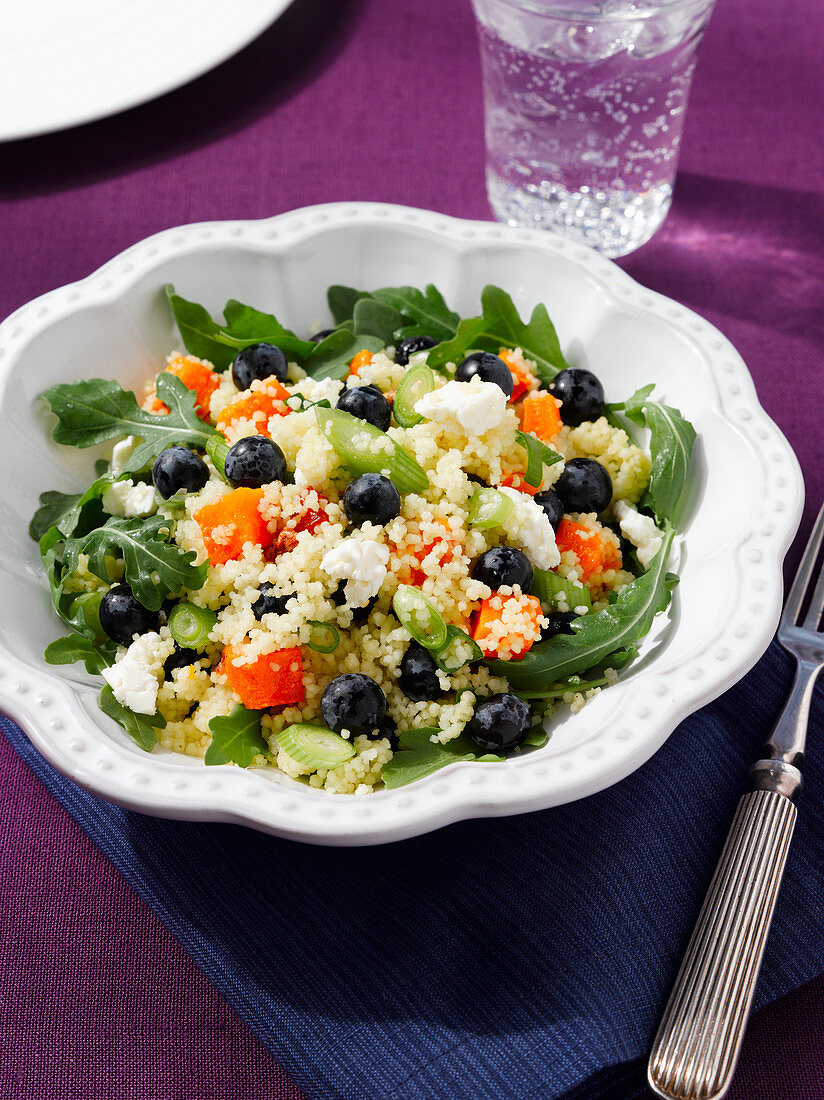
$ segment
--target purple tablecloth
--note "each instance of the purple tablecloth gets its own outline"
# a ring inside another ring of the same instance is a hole
[[[263,216],[309,203],[351,198],[402,202],[469,217],[488,217],[482,174],[483,151],[478,59],[468,1],[299,0],[264,37],[213,74],[153,104],[77,131],[0,147],[1,226],[0,317],[49,288],[83,276],[121,249],[155,231],[186,221]],[[820,422],[824,393],[824,110],[823,15],[813,0],[720,0],[700,57],[684,140],[675,205],[660,236],[624,264],[637,279],[701,312],[734,340],[751,368],[763,403],[791,441],[806,471],[808,498],[803,534],[824,492]],[[181,948],[3,742],[0,746],[3,923],[0,927],[0,1097],[18,1100],[207,1100],[219,1097],[292,1100],[302,1096],[200,974]],[[751,1026],[731,1100],[803,1100],[824,1095],[823,978],[758,1013]]]

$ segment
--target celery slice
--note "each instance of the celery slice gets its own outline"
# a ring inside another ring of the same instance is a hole
[[[315,412],[319,426],[339,457],[348,468],[357,474],[388,471],[388,475],[400,493],[421,492],[429,486],[429,480],[425,471],[406,450],[375,426],[342,410],[316,407]]]
[[[186,602],[176,604],[169,614],[168,623],[169,630],[173,638],[181,647],[200,650],[206,646],[209,634],[217,622],[217,614],[209,609]]]
[[[419,364],[408,369],[396,391],[393,403],[393,414],[397,423],[403,427],[410,427],[422,421],[423,417],[414,410],[415,403],[426,394],[435,388],[435,376],[433,371],[424,364]]]
[[[502,525],[512,512],[514,507],[512,500],[494,488],[481,486],[476,486],[470,501],[469,512],[469,521],[474,525],[483,529]]]
[[[305,767],[331,769],[343,764],[355,754],[356,750],[350,742],[327,728],[305,724],[294,724],[284,728],[276,737],[279,748],[295,761]]]

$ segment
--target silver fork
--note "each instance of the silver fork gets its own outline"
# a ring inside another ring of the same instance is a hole
[[[750,789],[742,797],[653,1044],[647,1078],[655,1094],[668,1100],[717,1100],[727,1093],[736,1066],[798,810],[793,801],[802,787],[801,771],[812,691],[824,663],[824,636],[818,627],[824,611],[824,566],[815,569],[824,539],[824,505],[819,513],[783,612],[776,638],[796,658],[797,668],[792,690],[762,755],[749,771]]]

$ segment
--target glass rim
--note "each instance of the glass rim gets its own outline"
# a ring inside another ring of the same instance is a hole
[[[562,0],[502,0],[494,0],[494,3],[538,15],[565,20],[571,22],[600,23],[623,22],[630,20],[646,20],[666,12],[688,7],[703,8],[711,11],[717,0],[653,0],[650,6],[633,11],[614,11],[604,12],[575,10]],[[472,0],[477,13],[482,0]]]

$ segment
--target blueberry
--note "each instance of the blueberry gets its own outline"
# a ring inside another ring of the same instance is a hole
[[[399,748],[399,740],[397,734],[397,724],[388,712],[387,712],[378,728],[378,737],[389,740],[391,750],[394,752]]]
[[[263,581],[259,587],[259,595],[252,605],[252,610],[256,620],[260,621],[265,614],[273,614],[280,615],[286,613],[286,604],[293,594],[277,595],[275,585]]]
[[[578,457],[567,462],[562,473],[556,482],[554,488],[563,505],[565,512],[582,513],[594,512],[600,514],[609,504],[613,494],[612,480],[606,469],[598,462],[590,458]]]
[[[619,544],[619,549],[622,560],[622,568],[631,572],[635,572],[635,560],[634,556],[636,549],[634,545],[626,539],[621,530],[620,525],[616,522],[611,522],[604,524],[617,536]]]
[[[371,677],[358,673],[348,673],[337,677],[330,682],[322,694],[320,705],[322,719],[326,725],[336,733],[347,730],[354,736],[360,734],[372,734],[380,728],[386,714],[386,698],[381,688]]]
[[[560,414],[562,422],[566,425],[577,426],[583,422],[597,419],[602,413],[604,402],[604,392],[601,382],[591,371],[581,368],[569,368],[559,372],[549,384],[548,389],[555,397],[561,401]]]
[[[429,336],[421,334],[421,335],[407,337],[403,339],[397,344],[395,354],[395,362],[400,365],[407,365],[411,356],[420,351],[430,349],[436,345],[436,341]]]
[[[310,341],[316,343],[320,343],[334,332],[336,330],[330,329],[323,329],[316,332],[308,338]]]
[[[377,427],[382,431],[386,431],[390,424],[391,418],[391,409],[384,395],[375,385],[365,385],[344,390],[336,404],[336,408],[341,409]]]
[[[100,604],[99,615],[102,628],[111,639],[125,646],[130,645],[135,634],[141,635],[159,629],[159,612],[146,609],[137,599],[127,584],[120,584],[111,588],[103,597]]]
[[[366,622],[371,612],[377,601],[378,596],[376,594],[369,599],[365,605],[358,607],[350,607],[352,614],[352,626],[361,626]],[[332,602],[337,606],[348,606],[346,600],[345,588],[347,582],[343,579],[331,595]]]
[[[243,437],[230,447],[225,458],[225,475],[232,487],[247,487],[256,488],[275,481],[284,482],[286,475],[286,464],[284,454],[278,445],[265,436]]]
[[[200,659],[202,655],[196,652],[194,649],[181,647],[176,642],[174,652],[165,660],[163,667],[165,680],[171,680],[173,671],[180,668],[188,667]]]
[[[556,532],[564,515],[564,507],[558,495],[554,490],[551,489],[537,494],[533,498],[535,503],[542,507],[550,523]]]
[[[574,632],[571,627],[572,622],[578,617],[572,612],[555,612],[546,616],[548,620],[548,625],[541,630],[540,640],[542,641],[550,639],[560,634],[573,634]]]
[[[468,382],[477,375],[482,381],[496,383],[508,398],[512,395],[514,387],[513,375],[506,363],[498,356],[487,352],[474,352],[465,358],[456,369],[455,380]]]
[[[413,639],[401,660],[398,686],[411,701],[430,701],[440,698],[446,693],[438,679],[436,662],[427,649]]]
[[[164,449],[155,461],[152,470],[152,480],[157,491],[164,499],[168,499],[180,490],[196,492],[203,488],[209,478],[209,471],[204,461],[189,448],[177,445]]]
[[[506,546],[497,546],[487,551],[477,559],[472,569],[471,576],[495,590],[505,586],[519,586],[524,593],[530,593],[533,579],[533,568],[528,558],[519,550]]]
[[[254,380],[264,380],[273,376],[280,382],[286,382],[288,365],[286,357],[279,347],[266,343],[257,343],[242,349],[235,358],[231,366],[232,379],[239,390],[247,390]]]
[[[510,693],[499,693],[482,700],[476,705],[473,717],[467,726],[466,731],[470,738],[486,753],[494,753],[513,748],[522,742],[530,729],[532,714],[530,706],[517,695]]]
[[[368,521],[381,527],[399,515],[401,502],[400,495],[394,483],[386,476],[371,471],[361,475],[349,483],[344,492],[342,500],[344,512],[351,523],[357,527]]]

